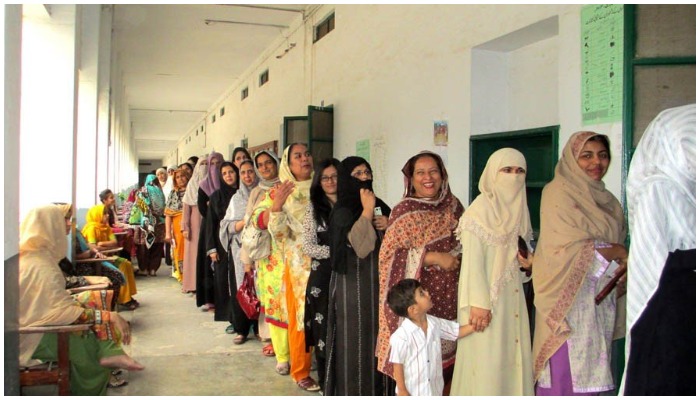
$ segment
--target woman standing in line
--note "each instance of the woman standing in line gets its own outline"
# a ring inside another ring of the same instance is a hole
[[[379,331],[377,343],[378,370],[393,378],[393,367],[389,360],[389,337],[399,327],[399,318],[389,309],[386,299],[389,289],[402,279],[411,278],[419,280],[430,294],[434,305],[430,315],[449,320],[457,320],[457,289],[459,274],[461,246],[455,236],[454,231],[464,210],[462,204],[450,191],[447,172],[441,158],[436,154],[424,151],[410,158],[402,169],[405,185],[404,197],[392,210],[387,230],[380,251],[379,262],[380,284]],[[456,342],[442,341],[442,358],[445,392],[448,394],[456,355]],[[393,392],[391,386],[388,391]]]
[[[332,270],[328,308],[327,367],[325,393],[329,395],[385,395],[386,384],[384,375],[377,370],[377,360],[375,354],[376,340],[378,331],[379,289],[378,259],[382,236],[387,227],[391,209],[380,199],[374,195],[372,185],[373,172],[368,162],[362,158],[352,156],[342,161],[338,174],[338,201],[331,214],[330,227]]]
[[[240,167],[240,183],[239,188],[233,196],[230,201],[220,225],[219,236],[220,242],[228,252],[228,289],[230,297],[230,313],[231,329],[236,335],[233,340],[234,344],[243,344],[247,339],[249,331],[252,325],[255,334],[258,335],[258,327],[257,320],[250,320],[243,311],[235,295],[243,282],[245,272],[253,274],[253,271],[246,272],[240,257],[241,247],[240,234],[245,224],[245,213],[251,191],[258,185],[258,181],[252,160],[242,160]]]
[[[245,213],[245,219],[246,223],[261,229],[256,219],[252,215],[257,206],[265,197],[266,193],[279,183],[279,160],[275,152],[268,150],[262,150],[254,156],[255,171],[259,181],[258,186],[251,191]],[[265,287],[267,267],[270,263],[274,264],[277,259],[270,256],[257,260],[252,260],[248,254],[245,248],[241,248],[240,257],[246,272],[251,271],[256,271],[256,290],[261,303],[260,315],[258,321],[258,332],[262,340],[272,342],[272,330],[267,320],[267,313],[265,309],[268,292],[262,289]],[[272,343],[265,345],[262,350],[263,355],[267,357],[276,356],[277,362],[276,370],[280,373],[289,372],[289,351],[286,336],[284,341],[279,343],[282,347],[275,350]],[[286,312],[284,318],[286,328]],[[270,245],[270,241],[266,242]]]
[[[306,347],[314,347],[314,351],[321,390],[325,379],[326,343],[326,332],[328,313],[328,289],[331,275],[329,230],[330,214],[333,207],[337,200],[337,190],[339,161],[333,158],[323,160],[316,166],[310,190],[310,203],[308,207],[302,224],[304,229],[302,251],[313,259],[306,290],[306,302],[304,312]]]
[[[281,283],[273,282],[271,286],[280,285],[274,289],[278,303],[284,295],[285,306],[288,318],[287,334],[291,361],[291,377],[302,390],[317,391],[321,389],[315,380],[310,377],[311,360],[304,334],[304,314],[305,294],[312,260],[302,251],[303,233],[302,221],[309,201],[311,180],[313,173],[313,161],[306,145],[297,143],[287,147],[284,152],[280,170],[280,184],[261,201],[256,210],[259,227],[267,226],[272,238],[272,246],[281,258],[276,266],[273,266],[274,274],[281,277]],[[276,338],[273,333],[273,344]],[[264,212],[257,211],[264,208]]]
[[[523,155],[515,149],[504,148],[492,153],[479,180],[479,195],[472,203],[461,218],[458,229],[463,250],[458,296],[458,321],[461,325],[472,324],[479,333],[458,340],[455,374],[459,379],[453,379],[450,395],[492,395],[509,396],[534,395],[532,376],[529,323],[522,283],[529,279],[520,269],[520,261],[530,267],[526,259],[518,259],[518,238],[522,237],[528,244],[533,239],[525,188],[526,161]]]
[[[194,293],[196,290],[196,270],[198,255],[199,236],[202,219],[202,217],[197,206],[198,191],[200,182],[206,177],[206,173],[208,166],[207,159],[203,157],[198,163],[192,177],[187,184],[185,194],[182,199],[183,207],[183,215],[181,225],[182,233],[184,240],[184,253],[183,270],[182,293]]]
[[[213,287],[214,295],[215,312],[214,321],[227,321],[233,324],[231,316],[229,286],[229,278],[228,255],[225,244],[220,242],[219,237],[220,225],[230,201],[238,188],[238,168],[230,162],[223,162],[219,168],[221,178],[219,189],[211,194],[205,225],[206,253],[210,260],[213,267],[213,273],[214,283]]]
[[[173,178],[174,181],[173,188],[167,200],[165,209],[166,223],[166,232],[165,241],[169,243],[173,242],[173,269],[172,276],[178,280],[178,282],[182,282],[183,277],[184,241],[181,228],[183,211],[183,204],[182,202],[190,176],[188,171],[183,169],[176,169]]]
[[[206,231],[207,233],[206,220],[210,202],[210,196],[220,187],[221,177],[220,167],[224,160],[223,155],[213,151],[207,158],[208,172],[204,179],[200,183],[198,194],[197,203],[199,211],[202,217],[197,254],[196,301],[197,307],[201,307],[202,311],[214,310],[215,305],[214,286],[214,276],[211,266],[211,259],[207,254]]]
[[[240,167],[241,163],[245,160],[251,160],[251,157],[249,153],[245,148],[241,147],[237,147],[233,150],[232,154],[231,163],[233,163],[236,167],[240,169]]]
[[[612,293],[596,306],[595,297],[608,281],[604,276],[614,271],[606,271],[614,260],[620,264],[619,268],[626,268],[627,251],[622,244],[625,239],[624,215],[620,203],[606,188],[602,180],[610,165],[610,149],[608,137],[592,132],[577,132],[569,140],[555,169],[555,177],[543,190],[541,210],[541,233],[533,263],[533,281],[535,293],[536,318],[533,357],[537,395],[577,395],[597,393],[615,389],[611,368],[611,348],[616,316],[616,294]]]
[[[143,271],[150,276],[155,276],[163,257],[163,242],[165,235],[165,227],[163,214],[165,205],[165,198],[155,175],[148,175],[144,185],[136,194],[136,200],[134,207],[138,209],[136,215],[140,214],[138,226],[135,231],[135,242],[137,245],[137,258],[139,266],[139,271]]]

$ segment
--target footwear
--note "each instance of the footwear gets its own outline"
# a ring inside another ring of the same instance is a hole
[[[148,275],[149,274],[142,270],[137,270],[139,271],[135,271],[134,274],[135,276],[139,276],[143,277],[148,276]]]
[[[262,348],[262,354],[267,357],[271,357],[275,356],[275,352],[272,344],[270,343]]]
[[[233,343],[237,345],[240,345],[246,342],[248,337],[241,334],[239,334],[234,338]]]
[[[283,363],[278,363],[275,368],[276,372],[281,375],[289,375],[290,367],[289,363],[287,362]]]
[[[297,382],[297,384],[301,389],[312,392],[315,392],[320,390],[320,386],[318,384],[314,379],[310,377],[307,377]]]
[[[203,305],[200,308],[201,311],[205,312],[209,311],[209,305],[207,304]]]
[[[128,385],[128,381],[125,380],[117,376],[113,375],[111,375],[109,379],[109,381],[107,385],[107,388],[115,388],[122,387]]]
[[[225,331],[227,334],[231,334],[235,333],[235,330],[233,325],[229,325],[225,330]]]
[[[139,304],[134,302],[133,300],[123,304],[119,304],[119,307],[122,309],[129,311],[134,311],[137,307],[138,309]]]

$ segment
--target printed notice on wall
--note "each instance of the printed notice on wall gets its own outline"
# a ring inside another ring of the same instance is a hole
[[[370,162],[370,143],[369,139],[365,139],[367,140],[360,140],[356,142],[356,156],[364,158],[367,162]]]
[[[622,120],[623,78],[623,5],[602,4],[586,6],[581,9],[582,89],[582,125],[589,125],[598,123],[618,121]]]

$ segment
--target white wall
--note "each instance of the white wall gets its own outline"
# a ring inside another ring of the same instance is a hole
[[[206,143],[195,140],[194,129],[185,136],[194,139],[188,144],[181,143],[176,148],[181,160],[213,150],[227,152],[229,143],[238,144],[245,135],[251,146],[278,138],[283,116],[306,115],[306,105],[333,105],[335,109],[335,136],[334,155],[341,159],[355,153],[356,141],[371,139],[371,164],[379,173],[375,186],[379,195],[390,204],[397,203],[403,191],[401,168],[410,156],[424,149],[438,151],[446,158],[453,192],[466,204],[468,193],[469,136],[475,133],[523,129],[547,125],[561,125],[560,150],[572,133],[582,129],[580,110],[580,5],[325,5],[317,8],[300,29],[292,26],[290,40],[298,44],[280,61],[274,57],[286,46],[280,42],[275,43],[234,86],[221,95],[223,99],[212,105],[206,121]],[[548,33],[531,44],[494,55],[492,60],[499,68],[490,72],[495,82],[483,83],[499,90],[479,105],[473,94],[480,83],[473,82],[473,57],[482,45],[524,28],[555,23],[558,31]],[[606,179],[609,189],[619,197],[621,190],[621,123],[585,127],[611,136],[613,147],[613,163]],[[449,146],[445,149],[432,146],[433,120],[449,121]],[[317,43],[312,43],[313,26],[335,10],[335,29]],[[480,112],[490,112],[493,104],[501,104],[499,116],[474,122]],[[266,68],[270,68],[270,82],[261,88],[257,86],[257,76]],[[211,112],[218,111],[222,104],[226,107],[226,115],[211,125]],[[240,102],[240,90],[247,85],[250,92],[248,100]]]

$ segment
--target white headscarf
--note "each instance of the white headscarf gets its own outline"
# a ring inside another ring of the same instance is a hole
[[[660,276],[669,252],[696,248],[696,104],[664,110],[649,125],[635,151],[630,166],[627,184],[627,197],[631,244],[628,262],[629,268],[627,288],[627,327],[629,331],[658,287]]]
[[[188,183],[186,188],[186,192],[183,198],[183,203],[187,204],[191,206],[197,206],[198,194],[200,183],[206,176],[208,170],[207,161],[206,157],[200,157],[198,162],[194,169],[193,174]]]
[[[518,235],[528,242],[532,239],[532,231],[526,195],[524,174],[512,174],[499,172],[502,168],[510,166],[527,169],[526,160],[520,152],[511,148],[503,148],[493,153],[488,160],[479,182],[480,193],[461,217],[456,233],[460,236],[461,231],[467,230],[489,245],[496,246],[493,271],[489,279],[491,304],[494,306],[503,287],[518,274],[519,266],[516,256]]]

